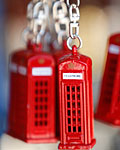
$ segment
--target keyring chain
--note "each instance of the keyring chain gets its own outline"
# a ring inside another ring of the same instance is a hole
[[[76,39],[80,40],[79,41],[79,45],[77,49],[83,48],[82,47],[82,40],[80,36],[79,35],[79,27],[80,13],[79,8],[80,4],[80,0],[77,0],[77,4],[73,3],[75,4],[70,4],[70,0],[67,0],[67,4],[69,8],[70,23],[69,26],[69,35],[70,33],[68,40],[67,41],[67,45],[70,50],[72,50],[72,47],[70,45],[70,41]],[[73,9],[75,12],[76,13],[73,13]]]
[[[34,5],[40,0],[33,0],[28,4],[27,9],[27,17],[28,23],[27,27],[23,32],[23,38],[25,42],[29,41],[30,40],[31,42],[34,36],[33,33],[33,13]]]
[[[26,29],[25,29],[23,33],[24,41],[26,42],[30,40],[31,42],[39,44],[41,40],[41,38],[44,34],[46,29],[47,24],[46,23],[47,17],[48,19],[49,10],[48,6],[46,2],[46,0],[33,0],[28,4],[27,13],[28,25]]]
[[[47,3],[43,1],[44,2],[39,1],[34,7],[33,14],[34,21],[33,32],[35,36],[36,37],[32,40],[36,43],[39,43],[41,40],[41,38],[45,33],[47,26],[47,21],[49,13],[49,8]]]
[[[57,34],[58,38],[58,40],[57,38],[59,44],[61,45],[63,41],[64,37],[67,37],[69,32],[69,18],[67,16],[67,8],[65,3],[64,0],[57,0],[59,1],[55,1],[53,7],[53,18],[55,22],[55,30]]]

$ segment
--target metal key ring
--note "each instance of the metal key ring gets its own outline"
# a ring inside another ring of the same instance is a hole
[[[76,36],[76,38],[75,37],[74,39],[77,39],[79,40],[79,46],[77,48],[78,51],[81,47],[82,49],[83,44],[82,40],[80,36]],[[72,50],[72,46],[70,46],[70,40],[72,40],[73,38],[71,38],[70,36],[67,41],[67,45],[70,50]]]
[[[65,1],[61,2],[63,1],[58,1],[54,3],[53,8],[53,18],[57,20],[57,19],[61,19],[64,18],[67,14],[67,8],[65,3],[63,2]],[[60,7],[62,8],[58,10],[59,7]]]
[[[69,1],[71,0],[67,0],[67,4],[70,8],[70,2]],[[77,6],[81,5],[80,4],[80,0],[77,0]],[[75,2],[74,4],[76,5]]]
[[[33,38],[33,32],[29,30],[31,29],[27,28],[22,32],[22,38],[25,44],[26,43],[27,43],[28,40],[32,40]]]

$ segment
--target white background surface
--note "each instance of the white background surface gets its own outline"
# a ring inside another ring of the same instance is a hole
[[[97,140],[97,144],[96,145],[93,149],[94,150],[120,150],[120,135],[118,136],[119,129],[118,128],[114,128],[109,126],[95,121],[95,136]],[[0,150],[57,150],[57,147],[58,143],[54,144],[28,144],[24,142],[9,136],[5,134],[4,134],[1,139],[0,142]],[[118,145],[115,144],[118,143]]]

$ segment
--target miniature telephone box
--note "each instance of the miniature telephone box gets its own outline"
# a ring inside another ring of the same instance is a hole
[[[92,64],[91,59],[85,56],[81,55],[77,53],[78,54],[72,54],[67,56],[62,59],[58,66],[59,82],[59,93],[60,121],[60,140],[59,149],[75,149],[73,150],[80,149],[91,149],[95,144],[96,140],[94,139],[93,126],[93,105],[92,84]],[[77,47],[73,46],[73,49]]]
[[[11,84],[10,102],[9,123],[9,127],[8,134],[9,134],[14,137],[26,141],[24,142],[37,143],[50,143],[55,142],[57,141],[56,136],[56,130],[55,101],[55,63],[53,58],[50,54],[43,52],[39,51],[42,50],[41,45],[37,46],[34,44],[30,46],[28,46],[28,50],[24,50],[16,52],[12,54],[10,66],[10,72],[11,78],[10,86]]]
[[[118,126],[120,126],[120,34],[116,34],[111,36],[109,42],[108,53],[106,65],[104,74],[101,89],[100,98],[99,102],[95,116],[96,119],[104,122]]]

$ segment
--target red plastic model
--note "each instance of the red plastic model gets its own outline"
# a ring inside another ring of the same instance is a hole
[[[55,142],[57,141],[56,136],[56,129],[55,100],[55,63],[53,57],[49,54],[41,51],[42,49],[41,45],[29,44],[27,50],[23,50],[13,53],[11,58],[10,67],[10,90],[11,88],[10,97],[10,102],[9,123],[9,127],[8,134],[9,134],[14,137],[26,141],[24,142],[37,143],[50,143]]]
[[[94,138],[93,117],[93,105],[92,84],[92,63],[91,59],[85,56],[79,54],[78,55],[76,46],[73,46],[73,56],[72,54],[62,58],[58,66],[59,80],[59,97],[60,117],[60,140],[59,149],[75,149],[73,150],[82,149],[90,149],[95,145],[96,141]]]
[[[120,34],[115,34],[117,35],[113,35],[110,37],[109,44],[108,53],[106,65],[104,74],[101,89],[100,98],[99,102],[95,116],[96,119],[113,125],[120,126],[120,90]]]

